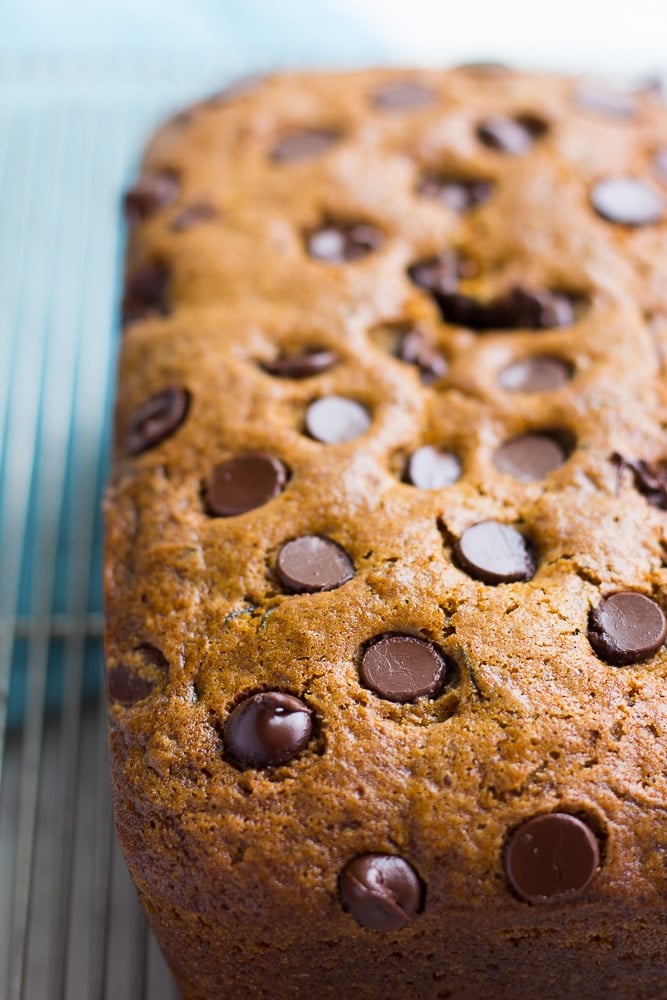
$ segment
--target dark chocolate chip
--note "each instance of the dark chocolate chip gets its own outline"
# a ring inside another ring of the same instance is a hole
[[[418,193],[439,201],[454,211],[461,213],[473,208],[488,200],[492,193],[493,187],[492,182],[481,179],[458,177],[431,173],[423,176],[418,185]]]
[[[365,650],[360,667],[361,682],[382,698],[395,702],[411,702],[422,696],[437,697],[447,679],[447,662],[435,645],[409,635],[386,635],[375,639]]]
[[[655,169],[657,174],[660,179],[667,182],[667,146],[655,152],[653,160]]]
[[[364,434],[372,424],[369,412],[362,404],[344,397],[333,395],[318,399],[310,404],[306,413],[305,423],[308,434],[316,440],[326,444],[338,444],[350,441]]]
[[[477,127],[477,136],[483,144],[492,149],[509,155],[518,156],[527,154],[536,142],[546,134],[548,127],[544,121],[533,115],[525,114],[514,116],[494,115],[479,123]]]
[[[416,81],[400,80],[385,84],[373,93],[371,99],[373,106],[379,109],[386,110],[406,111],[426,107],[435,103],[437,95],[432,89]]]
[[[291,131],[282,136],[273,147],[270,155],[272,160],[279,163],[299,161],[310,159],[320,155],[338,142],[342,136],[339,130],[320,128],[303,128]]]
[[[383,241],[383,235],[374,227],[365,223],[348,223],[330,222],[307,235],[307,248],[310,256],[319,261],[336,264],[356,261],[366,256],[379,248]]]
[[[142,266],[127,277],[121,312],[123,324],[127,324],[146,317],[166,315],[169,311],[168,299],[169,271],[164,263],[157,261],[153,261]]]
[[[608,221],[628,226],[642,226],[660,222],[664,218],[665,204],[660,193],[652,186],[641,178],[625,176],[607,177],[596,183],[591,192],[590,198],[592,206],[601,217]]]
[[[170,204],[178,197],[179,189],[179,182],[173,174],[165,172],[141,176],[133,187],[128,190],[124,199],[124,207],[126,219],[132,224],[148,218],[164,207]]]
[[[563,447],[555,437],[545,434],[525,434],[506,441],[495,453],[493,459],[495,467],[523,482],[541,480],[563,464],[568,457]]]
[[[129,707],[149,697],[155,687],[155,680],[141,675],[127,665],[121,662],[108,669],[107,676],[107,686],[109,699],[124,706]]]
[[[489,520],[474,524],[465,530],[454,546],[453,553],[460,567],[474,578],[489,584],[496,584],[530,580],[536,571],[535,557],[527,540],[518,530],[504,523]]]
[[[261,367],[270,374],[279,377],[298,379],[316,375],[325,372],[335,365],[340,360],[334,352],[324,348],[314,348],[307,351],[283,356],[267,362],[262,362]]]
[[[451,452],[442,450],[430,445],[425,445],[416,450],[409,458],[406,470],[406,478],[409,483],[421,489],[439,489],[456,483],[460,478],[462,471],[461,463],[457,455]]]
[[[508,391],[535,393],[553,390],[562,386],[568,382],[572,375],[572,368],[569,363],[555,356],[541,355],[517,361],[502,369],[498,376],[498,383],[500,387]]]
[[[585,822],[568,813],[554,812],[536,816],[524,822],[511,833],[504,852],[504,867],[510,885],[526,902],[537,903],[574,896],[585,890],[594,878],[600,863],[600,852],[597,837]]]
[[[390,931],[397,930],[409,924],[423,906],[423,891],[421,883],[413,867],[400,856],[383,854],[368,853],[355,858],[346,865],[339,877],[339,892],[343,907],[363,928],[379,931]]]
[[[218,212],[214,205],[204,201],[196,202],[184,208],[171,220],[170,227],[173,232],[181,232],[201,223],[211,221],[218,217]]]
[[[667,635],[667,622],[661,609],[656,602],[642,594],[629,591],[614,593],[606,598],[590,613],[587,634],[592,647],[600,658],[613,665],[625,665],[642,662],[655,654],[664,642]]]
[[[650,504],[662,510],[667,510],[667,461],[649,462],[642,460],[630,460],[623,458],[619,453],[614,453],[611,459],[621,467],[630,469],[633,475],[635,488],[644,496]]]
[[[455,291],[461,278],[473,277],[477,272],[477,266],[473,261],[460,257],[454,250],[448,250],[436,256],[417,261],[408,267],[407,272],[412,282],[438,299],[439,295],[446,295]]]
[[[284,544],[280,550],[276,566],[277,574],[282,584],[290,590],[297,593],[311,593],[330,590],[339,587],[354,576],[354,567],[347,553],[337,544],[329,539],[313,535],[308,535],[296,538]]]
[[[574,92],[574,102],[579,108],[602,116],[619,120],[631,120],[636,117],[637,109],[636,94],[629,89],[607,84],[603,81],[589,80],[582,80],[576,86]]]
[[[426,338],[422,332],[416,329],[410,329],[403,337],[400,344],[398,357],[404,362],[415,365],[419,370],[421,381],[426,385],[432,384],[444,375],[447,370],[447,361],[443,354]]]
[[[312,734],[312,711],[297,697],[279,691],[267,691],[246,698],[238,704],[230,714],[224,727],[223,738],[226,754],[230,761],[239,768],[263,768],[282,765],[294,759],[307,746]]]
[[[213,516],[234,516],[257,508],[280,494],[287,482],[288,474],[286,467],[277,457],[269,453],[258,451],[248,451],[214,467],[209,477],[206,488],[207,512]]]
[[[189,405],[189,393],[181,386],[170,386],[146,400],[132,415],[125,436],[125,450],[128,455],[135,456],[155,446],[173,434],[181,425],[185,419]]]
[[[551,329],[572,324],[576,317],[574,302],[568,294],[548,290],[532,291],[517,286],[499,298],[483,301],[458,292],[432,292],[445,322],[476,330]]]

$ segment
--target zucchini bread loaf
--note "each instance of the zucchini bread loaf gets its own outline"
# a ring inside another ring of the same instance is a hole
[[[667,994],[667,441],[667,115],[657,87],[514,73],[497,65],[472,65],[447,72],[382,71],[246,79],[172,119],[153,140],[125,204],[129,228],[114,466],[106,500],[107,679],[116,817],[120,840],[150,922],[187,1000],[347,998],[362,1000],[664,998]]]

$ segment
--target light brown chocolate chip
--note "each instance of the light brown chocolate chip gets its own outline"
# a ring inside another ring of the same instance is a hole
[[[276,568],[277,574],[283,586],[296,593],[311,593],[330,590],[339,587],[354,576],[354,567],[347,553],[337,544],[329,539],[314,535],[309,535],[296,538],[284,544],[279,553]]]

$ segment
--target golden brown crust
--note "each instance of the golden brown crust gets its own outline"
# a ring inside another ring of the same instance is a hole
[[[112,764],[119,835],[154,928],[188,998],[342,996],[352,983],[359,998],[396,997],[659,997],[664,990],[667,814],[667,652],[630,666],[610,666],[594,653],[586,636],[589,611],[609,592],[635,589],[665,606],[665,518],[612,455],[655,462],[666,455],[667,224],[625,227],[603,220],[590,207],[591,186],[609,174],[643,177],[667,198],[651,159],[665,141],[667,114],[655,94],[638,92],[631,121],[576,107],[573,80],[532,75],[380,71],[338,75],[281,75],[195,108],[164,127],[148,148],[143,171],[177,177],[178,194],[132,226],[127,279],[158,261],[169,274],[165,316],[145,316],[127,324],[121,355],[115,461],[107,498],[107,652],[109,669],[125,664],[145,678],[151,693],[133,704],[110,702]],[[530,906],[510,891],[501,860],[508,833],[529,816],[557,810],[584,817],[602,844],[601,871],[581,896]],[[574,323],[556,329],[480,332],[444,322],[433,298],[408,279],[407,267],[452,247],[477,265],[460,287],[470,297],[497,298],[513,287],[563,290],[581,300]],[[304,753],[279,768],[239,770],[226,759],[222,735],[229,712],[246,694],[268,689],[297,694],[315,713],[314,735]],[[403,855],[426,886],[425,908],[407,928],[384,933],[362,929],[339,905],[337,876],[349,859],[366,851]],[[359,658],[366,642],[389,631],[437,642],[451,663],[448,683],[438,697],[401,705],[378,697],[359,683]],[[235,517],[209,517],[201,490],[213,466],[251,448],[278,456],[291,474],[286,488],[267,504]],[[538,570],[530,581],[489,586],[458,568],[451,549],[468,525],[490,519],[519,527],[534,547]],[[276,554],[287,539],[315,533],[342,545],[356,567],[353,579],[326,593],[289,594],[275,575]],[[544,480],[523,482],[497,470],[492,456],[503,441],[536,430],[556,431],[569,440],[567,460]],[[187,414],[173,434],[138,455],[126,455],[124,442],[136,408],[170,385],[189,392]],[[346,444],[324,445],[303,433],[307,406],[329,394],[361,401],[373,418],[369,432]],[[370,223],[385,240],[362,260],[337,265],[314,260],[305,252],[308,235],[326,220]],[[539,116],[549,128],[525,157],[502,154],[478,141],[476,125],[493,114]],[[510,392],[498,385],[498,373],[516,359],[552,355],[572,365],[573,379],[547,393]],[[462,214],[416,192],[420,177],[438,170],[492,181],[491,198]],[[443,490],[423,490],[401,481],[407,456],[427,443],[459,454],[463,477]],[[448,372],[430,386],[392,352],[401,325],[418,328],[448,359]],[[302,380],[271,376],[260,363],[311,345],[331,349],[341,360],[327,371]],[[274,162],[270,151],[283,135],[303,126],[340,132],[340,141],[302,161]],[[387,82],[418,79],[437,95],[431,104],[400,111],[374,107],[371,96]],[[173,224],[193,204],[211,206],[190,225]],[[168,670],[139,649],[143,644],[163,653]]]

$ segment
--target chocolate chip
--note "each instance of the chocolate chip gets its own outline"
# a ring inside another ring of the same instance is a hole
[[[182,209],[172,220],[170,224],[171,230],[175,232],[182,232],[200,223],[215,220],[218,216],[218,212],[214,205],[204,201],[196,202]]]
[[[556,389],[567,383],[572,375],[572,368],[570,364],[557,357],[546,355],[540,355],[517,361],[504,368],[498,375],[498,383],[500,387],[508,391],[531,393],[542,392]]]
[[[282,765],[294,759],[307,746],[312,734],[312,711],[297,697],[279,691],[267,691],[247,697],[236,706],[229,716],[223,731],[223,738],[227,758],[238,768],[264,768]]]
[[[631,120],[636,116],[637,108],[636,95],[630,90],[607,84],[603,81],[585,80],[578,83],[573,94],[575,104],[583,110],[618,120]]]
[[[437,697],[447,679],[447,662],[435,645],[409,635],[386,635],[376,638],[366,649],[361,660],[360,675],[362,683],[382,698],[395,702],[411,702],[422,696]]]
[[[443,354],[426,338],[422,332],[416,329],[409,329],[403,337],[400,344],[398,357],[404,362],[415,365],[419,370],[421,380],[424,385],[431,385],[445,374],[447,370],[447,361]]]
[[[635,488],[644,496],[650,504],[662,510],[667,510],[667,462],[661,461],[653,463],[642,460],[627,460],[617,453],[613,453],[612,460],[622,468],[629,468],[633,474]]]
[[[479,179],[458,177],[436,174],[426,174],[421,178],[417,189],[419,194],[439,201],[454,211],[461,213],[477,206],[488,200],[492,193],[493,186],[490,181]]]
[[[483,301],[458,292],[432,292],[445,322],[476,330],[549,329],[572,324],[576,317],[574,302],[568,294],[548,290],[531,291],[518,286],[499,298]]]
[[[392,110],[400,111],[421,108],[434,104],[438,95],[430,88],[416,81],[403,80],[391,82],[382,86],[373,93],[371,99],[373,106],[382,110]]]
[[[350,441],[364,434],[371,426],[371,418],[367,409],[361,403],[336,395],[323,397],[310,404],[306,413],[305,423],[308,434],[316,440],[326,444],[338,444]]]
[[[653,160],[655,169],[657,174],[660,179],[667,182],[667,146],[655,152]]]
[[[566,813],[554,812],[536,816],[524,822],[512,832],[505,848],[504,859],[505,872],[513,889],[526,901],[536,903],[573,896],[585,890],[594,878],[600,863],[600,852],[597,838],[588,825],[576,817]]]
[[[455,291],[460,279],[474,276],[477,271],[477,266],[473,261],[460,257],[453,249],[437,255],[414,263],[408,267],[407,272],[412,282],[438,299],[438,297]]]
[[[282,136],[272,148],[270,156],[273,161],[279,163],[299,161],[313,158],[326,151],[341,139],[341,132],[333,129],[315,128],[303,128],[294,130]]]
[[[124,207],[126,219],[131,224],[144,220],[154,214],[160,209],[170,204],[178,197],[179,189],[179,182],[173,174],[166,172],[144,175],[127,192],[124,199]]]
[[[122,662],[109,668],[107,675],[107,687],[109,698],[125,707],[130,707],[150,696],[155,687],[155,680],[143,676]]]
[[[282,584],[290,590],[297,593],[311,593],[330,590],[339,587],[354,576],[354,567],[347,553],[338,545],[329,539],[313,535],[308,535],[296,538],[284,544],[279,552],[276,568],[277,574]]]
[[[655,188],[640,178],[624,176],[606,178],[596,183],[591,192],[590,198],[592,206],[601,217],[608,221],[628,226],[641,226],[661,222],[665,208],[663,198]]]
[[[523,482],[541,480],[563,464],[568,457],[559,441],[549,434],[524,434],[506,441],[495,453],[493,459],[496,468]]]
[[[368,853],[355,858],[346,865],[339,877],[339,891],[343,909],[352,915],[359,925],[367,929],[381,931],[397,930],[409,924],[423,906],[423,891],[421,883],[413,867],[400,856],[383,854]]]
[[[165,264],[157,261],[153,261],[142,266],[127,277],[121,312],[123,324],[127,324],[146,317],[166,315],[169,311],[168,301],[169,271]]]
[[[667,634],[667,622],[661,609],[656,602],[642,594],[629,591],[614,593],[606,598],[590,613],[587,633],[591,646],[600,658],[613,665],[625,665],[642,662],[655,654],[662,645]]]
[[[268,362],[262,362],[261,367],[270,374],[279,377],[298,379],[316,375],[325,372],[335,365],[340,360],[334,352],[324,348],[314,348],[310,350],[280,357]]]
[[[477,124],[477,135],[481,142],[490,148],[509,155],[518,156],[527,154],[536,142],[546,134],[548,127],[544,121],[533,115],[526,114],[514,116],[494,115]]]
[[[409,458],[406,470],[406,478],[409,483],[421,489],[439,489],[456,483],[460,478],[462,471],[461,463],[457,455],[430,445],[424,445],[415,451]]]
[[[336,264],[356,261],[366,256],[379,248],[383,241],[383,235],[374,227],[365,223],[345,223],[329,222],[321,228],[310,233],[307,238],[307,248],[310,256],[319,261]]]
[[[210,474],[206,488],[206,500],[208,513],[213,516],[234,516],[257,508],[280,494],[287,482],[288,474],[286,467],[278,458],[269,453],[258,451],[248,451],[215,466]]]
[[[189,406],[189,393],[181,386],[170,386],[146,400],[132,415],[125,436],[125,450],[128,455],[135,456],[155,446],[173,434],[181,425],[185,419]]]
[[[504,523],[489,520],[474,524],[465,530],[454,546],[453,554],[460,567],[474,578],[489,584],[496,584],[530,580],[536,571],[535,558],[527,540],[518,530]]]

